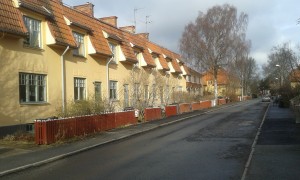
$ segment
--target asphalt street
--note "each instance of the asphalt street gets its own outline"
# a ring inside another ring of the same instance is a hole
[[[198,115],[180,122],[157,128],[148,132],[103,145],[84,152],[49,163],[35,168],[31,168],[3,177],[3,179],[110,179],[240,179],[244,171],[244,168],[251,150],[252,144],[267,107],[268,103],[261,103],[257,101],[249,101],[245,103],[201,115]],[[116,130],[109,133],[118,133]]]

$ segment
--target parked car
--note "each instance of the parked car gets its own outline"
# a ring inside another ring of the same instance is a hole
[[[271,100],[272,99],[268,96],[264,96],[263,98],[262,96],[262,102],[270,102]]]

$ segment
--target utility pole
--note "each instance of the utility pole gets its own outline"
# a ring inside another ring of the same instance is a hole
[[[148,24],[152,23],[152,21],[149,21],[149,17],[151,16],[147,15],[146,18],[146,23],[145,21],[146,27],[146,33],[148,32],[148,28],[147,30]]]

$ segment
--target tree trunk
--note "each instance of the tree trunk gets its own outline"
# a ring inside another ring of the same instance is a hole
[[[218,65],[214,66],[214,105],[217,105],[218,99],[218,91],[217,78],[218,70],[218,66],[216,66]]]

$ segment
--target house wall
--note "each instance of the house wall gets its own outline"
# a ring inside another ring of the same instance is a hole
[[[19,8],[22,14],[41,21],[41,38],[42,46],[40,49],[24,47],[24,39],[19,36],[10,35],[6,34],[0,35],[0,95],[0,126],[28,123],[32,123],[35,119],[45,118],[57,115],[62,108],[62,77],[61,56],[66,49],[67,44],[60,44],[55,41],[55,34],[47,25],[47,21],[44,15],[31,12],[25,8]],[[96,53],[93,43],[89,38],[90,31],[83,27],[78,27],[74,25],[65,26],[65,32],[69,33],[68,41],[72,42],[72,29],[84,35],[85,54],[84,57],[74,56],[72,47],[63,55],[65,78],[65,91],[66,107],[70,102],[74,102],[74,78],[85,78],[86,98],[94,98],[94,81],[101,82],[101,87],[102,97],[108,99],[109,88],[107,80],[107,72],[106,65],[108,61],[108,54],[101,54],[101,53],[90,55],[92,53]],[[161,82],[157,86],[157,96],[154,101],[153,106],[161,106],[161,102],[159,86],[169,86],[169,98],[166,102],[165,92],[164,88],[164,100],[163,104],[169,104],[174,102],[171,96],[172,90],[178,91],[178,87],[181,86],[182,91],[186,91],[186,81],[180,72],[169,72],[165,69],[158,70],[147,62],[154,60],[149,58],[145,64],[139,69],[149,77],[148,88],[149,95],[151,92],[152,83],[157,83],[159,78]],[[21,103],[19,92],[19,73],[26,73],[41,74],[46,76],[46,103]],[[128,62],[122,49],[119,46],[119,63],[109,65],[109,80],[117,81],[117,91],[118,97],[116,101],[113,101],[117,107],[116,111],[124,109],[124,85],[127,80],[131,78],[131,73],[134,67],[134,63]],[[109,33],[113,34],[120,31],[115,27]],[[109,40],[106,38],[103,46],[108,45]],[[141,96],[145,95],[142,91]],[[132,92],[132,83],[130,89]],[[148,51],[145,47],[144,51]],[[147,39],[142,41],[148,41]]]
[[[7,125],[25,123],[33,122],[34,118],[47,117],[54,113],[56,104],[61,100],[60,89],[61,85],[60,80],[60,58],[57,53],[44,44],[42,50],[27,48],[23,47],[23,39],[7,37],[6,35],[4,38],[0,39],[0,58],[1,56],[0,65],[1,69],[0,73],[1,77],[0,100],[0,125]],[[19,72],[26,73],[42,74],[47,75],[47,103],[41,104],[21,104],[19,100]]]

